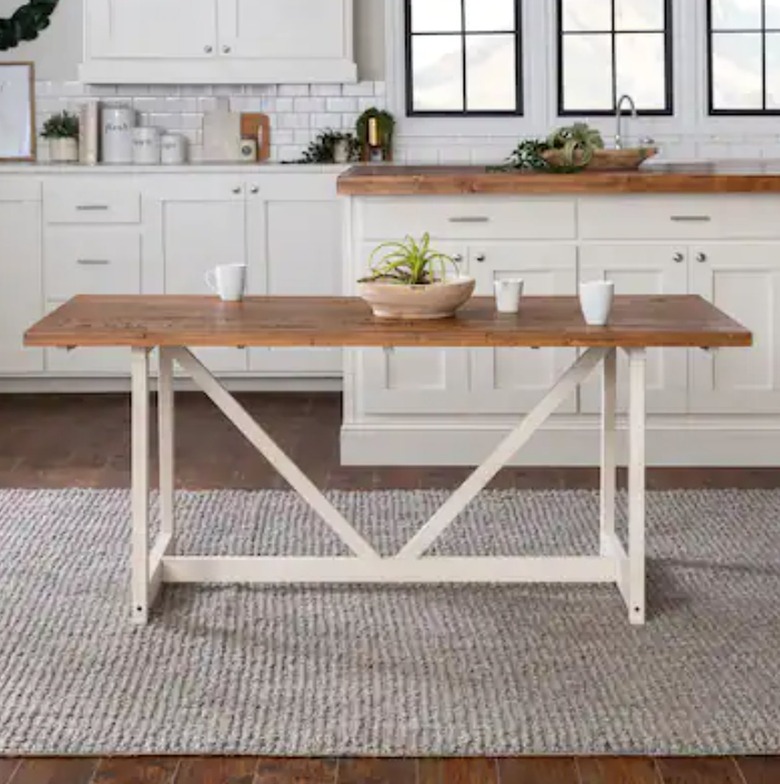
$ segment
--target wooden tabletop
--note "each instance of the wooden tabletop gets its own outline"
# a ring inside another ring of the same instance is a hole
[[[780,193],[780,164],[776,161],[721,161],[689,164],[658,164],[646,165],[635,171],[586,171],[569,174],[519,171],[497,172],[482,166],[429,166],[363,165],[354,166],[338,178],[338,191],[344,195],[381,196],[388,195],[527,194],[570,194],[729,193]]]
[[[745,347],[753,344],[750,332],[698,296],[617,296],[609,327],[588,327],[584,323],[576,297],[526,297],[519,315],[498,315],[492,298],[473,298],[454,318],[437,321],[394,321],[374,318],[366,304],[357,298],[250,298],[241,303],[224,303],[213,297],[187,296],[77,296],[36,324],[25,335],[25,345],[43,347],[127,346],[147,347],[166,346],[212,347],[260,346],[265,347],[420,347],[546,347],[553,346],[608,347],[676,346],[681,347]]]

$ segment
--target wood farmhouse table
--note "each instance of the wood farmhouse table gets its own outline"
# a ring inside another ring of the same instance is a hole
[[[77,296],[33,326],[25,335],[26,346],[69,348],[115,346],[131,348],[132,398],[132,617],[143,625],[163,583],[615,583],[627,604],[630,623],[643,624],[645,619],[645,386],[646,349],[653,347],[703,348],[748,347],[753,343],[751,333],[698,296],[617,296],[609,327],[586,327],[576,297],[524,298],[520,315],[497,315],[492,298],[475,298],[452,319],[432,322],[388,321],[374,318],[365,304],[356,298],[250,298],[238,305],[207,297],[163,296]],[[394,557],[381,557],[191,352],[192,347],[579,347],[579,357],[538,404]],[[174,509],[174,362],[178,364],[335,532],[354,555],[344,557],[223,557],[177,555]],[[599,555],[556,557],[433,557],[425,553],[461,512],[523,446],[555,410],[601,364],[603,368],[601,425],[600,546]],[[629,359],[629,491],[627,543],[623,544],[615,529],[616,465],[616,353],[625,350]],[[158,402],[159,438],[160,534],[150,543],[150,351],[159,350]]]

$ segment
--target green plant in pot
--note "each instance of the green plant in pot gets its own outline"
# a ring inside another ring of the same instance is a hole
[[[475,279],[462,275],[454,258],[432,247],[430,235],[426,233],[419,241],[409,236],[402,241],[384,243],[374,249],[369,260],[370,274],[358,281],[359,295],[370,305],[375,316],[396,319],[438,319],[450,317],[471,298],[475,288]]]
[[[79,134],[79,118],[75,115],[64,111],[48,118],[43,125],[41,136],[49,142],[49,157],[52,163],[68,163],[77,162],[79,158],[78,142]]]

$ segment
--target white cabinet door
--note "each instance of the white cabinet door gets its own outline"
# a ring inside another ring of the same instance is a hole
[[[219,0],[219,34],[221,55],[241,58],[291,60],[336,60],[351,56],[349,42],[352,36],[351,1],[339,0],[285,0],[281,2],[259,2],[255,0]]]
[[[246,224],[243,188],[236,185],[234,180],[220,179],[203,183],[197,176],[186,176],[170,185],[170,192],[155,196],[151,219],[153,224],[147,234],[148,244],[160,256],[159,263],[165,274],[164,290],[166,294],[212,294],[205,281],[205,274],[219,264],[246,264]],[[221,373],[246,372],[248,365],[247,350],[238,348],[201,348],[195,352],[212,371]]]
[[[474,398],[474,409],[482,413],[523,413],[529,411],[548,391],[577,356],[573,349],[498,348],[494,349],[475,349],[472,353],[471,388]],[[525,294],[533,296],[574,295],[576,291],[577,268],[575,247],[561,245],[487,244],[469,248],[469,268],[477,281],[477,295],[494,296],[494,281],[504,278],[522,278],[525,283]],[[558,409],[563,413],[576,411],[576,395]]]
[[[85,4],[85,31],[87,57],[92,58],[121,59],[126,58],[213,58],[216,52],[217,22],[217,0],[187,0],[186,4],[178,0],[88,0]]]
[[[336,196],[335,177],[323,176],[312,182],[310,176],[291,175],[292,185],[300,178],[297,189],[276,187],[277,176],[265,178],[258,194],[249,196],[248,217],[250,284],[253,293],[290,297],[337,296],[341,294],[343,274],[342,205]],[[342,353],[340,349],[295,349],[251,349],[250,354],[250,367],[252,371],[278,375],[339,377],[342,373]]]
[[[690,405],[693,412],[735,414],[777,413],[780,409],[780,245],[741,245],[735,246],[723,245],[699,246],[691,249],[691,289],[754,332],[754,344],[752,348],[721,349],[711,353],[692,351],[692,384]]]
[[[400,414],[404,415],[460,413],[472,411],[469,396],[469,351],[464,349],[396,348],[392,349],[368,349],[357,352],[358,383],[364,411],[369,414]],[[435,248],[450,255],[466,258],[466,247],[438,242]],[[374,246],[369,244],[363,248],[362,257],[368,259]]]
[[[0,192],[0,256],[2,260],[0,267],[0,355],[0,374],[13,374],[39,372],[43,370],[43,352],[39,349],[27,349],[22,346],[23,332],[43,316],[42,287],[41,231],[41,209],[39,201],[5,201]]]
[[[615,282],[616,295],[683,294],[688,293],[688,249],[684,246],[601,245],[580,247],[580,281],[607,279]],[[682,349],[650,349],[648,353],[647,382],[647,408],[650,413],[683,413],[687,410],[688,352]],[[601,410],[600,379],[594,375],[581,389],[581,404],[583,413],[595,413]],[[627,411],[627,365],[624,353],[619,351],[618,364],[618,407],[620,411]]]

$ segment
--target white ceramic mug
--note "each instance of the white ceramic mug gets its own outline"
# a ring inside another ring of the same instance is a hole
[[[494,284],[496,304],[496,308],[499,313],[515,314],[519,312],[521,299],[523,294],[524,286],[524,280],[517,278],[495,280]]]
[[[614,299],[615,285],[610,281],[593,281],[580,284],[580,303],[586,323],[590,326],[605,326],[608,322]]]
[[[242,264],[219,266],[207,273],[205,279],[207,284],[224,302],[237,302],[242,300],[245,294],[247,267]]]

